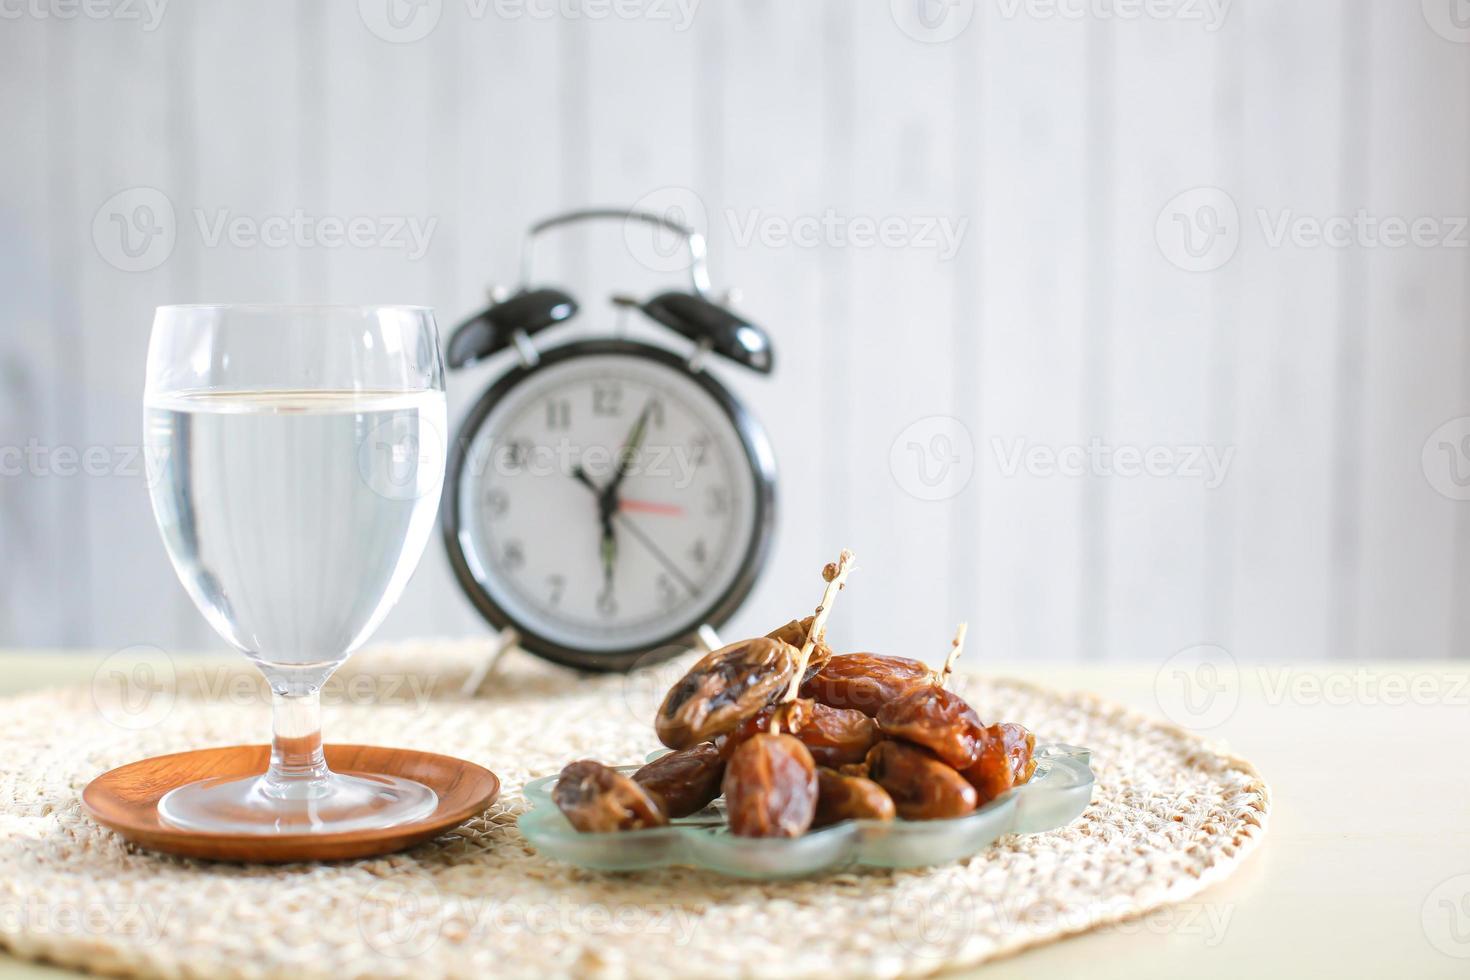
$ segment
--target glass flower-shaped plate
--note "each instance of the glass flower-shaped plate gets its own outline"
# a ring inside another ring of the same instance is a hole
[[[725,824],[722,799],[698,814],[673,821],[669,827],[614,833],[579,833],[564,819],[551,797],[558,775],[531,780],[523,789],[530,807],[517,821],[522,833],[542,854],[580,867],[605,871],[634,871],[680,864],[742,878],[771,879],[801,877],[854,864],[890,868],[907,868],[939,865],[978,853],[1006,833],[1033,833],[1056,829],[1076,819],[1090,803],[1094,781],[1088,750],[1062,744],[1049,744],[1036,749],[1037,767],[1032,779],[961,818],[925,821],[846,821],[793,839],[743,838],[729,834]],[[616,769],[630,775],[638,767],[627,766]]]

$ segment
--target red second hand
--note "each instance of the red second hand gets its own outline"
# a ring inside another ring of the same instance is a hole
[[[657,514],[671,516],[682,516],[685,510],[678,505],[632,499],[622,499],[619,503],[619,509],[631,512]]]

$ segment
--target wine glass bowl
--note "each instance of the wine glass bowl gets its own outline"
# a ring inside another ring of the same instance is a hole
[[[331,772],[322,758],[319,689],[336,668],[373,633],[402,592],[434,528],[444,468],[445,398],[441,355],[432,311],[414,307],[217,305],[159,307],[150,342],[145,400],[145,431],[153,508],[170,560],[195,605],[219,634],[258,665],[273,692],[274,728],[270,769],[259,778],[203,781],[179,787],[158,802],[164,821],[191,830],[248,833],[334,832],[388,827],[425,816],[436,807],[434,791],[409,779]]]

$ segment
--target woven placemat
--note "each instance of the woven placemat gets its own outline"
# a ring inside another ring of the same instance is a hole
[[[244,659],[174,660],[148,650],[115,656],[88,687],[47,691],[5,700],[0,737],[0,944],[19,956],[122,975],[264,977],[650,975],[909,976],[975,963],[1188,898],[1234,869],[1264,834],[1267,788],[1250,765],[1171,725],[1087,696],[968,676],[957,679],[983,718],[1022,721],[1046,739],[1090,746],[1098,779],[1092,807],[1068,829],[1010,838],[966,861],[921,872],[868,869],[797,882],[741,882],[687,869],[607,876],[540,858],[515,829],[523,783],[581,756],[634,764],[656,745],[649,723],[660,695],[688,660],[622,677],[586,679],[516,656],[480,701],[461,700],[458,685],[485,653],[484,643],[434,642],[379,648],[360,654],[340,672],[325,696],[327,740],[395,745],[456,755],[494,769],[506,789],[493,809],[443,838],[399,855],[341,864],[259,867],[210,864],[148,854],[91,823],[79,806],[79,792],[98,773],[138,758],[191,748],[263,741],[269,718],[263,689]]]

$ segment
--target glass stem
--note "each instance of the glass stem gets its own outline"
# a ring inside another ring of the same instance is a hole
[[[305,799],[326,795],[330,790],[329,779],[330,773],[324,758],[321,737],[320,689],[313,687],[304,691],[285,693],[272,689],[273,735],[270,766],[262,781],[262,789],[267,795],[281,799]]]

